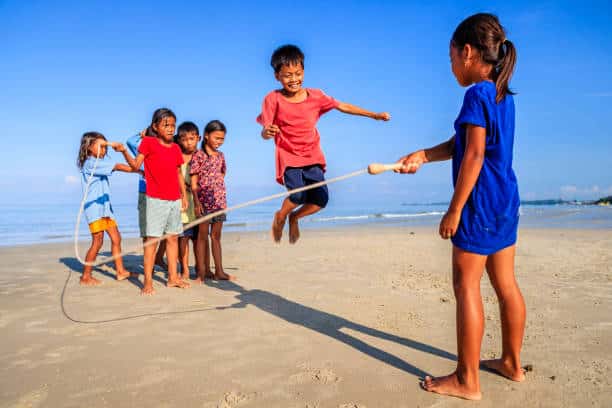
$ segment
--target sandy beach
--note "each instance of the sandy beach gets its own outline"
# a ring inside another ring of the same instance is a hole
[[[141,297],[136,281],[115,282],[112,268],[105,266],[93,273],[104,285],[93,288],[79,286],[80,269],[70,243],[0,248],[0,329],[2,344],[0,355],[0,407],[174,407],[453,407],[457,406],[504,407],[608,407],[612,405],[612,230],[521,229],[517,257],[517,275],[529,310],[522,363],[534,366],[525,383],[514,383],[488,372],[481,371],[483,402],[473,403],[422,392],[418,383],[419,376],[448,374],[454,367],[456,356],[454,310],[450,270],[450,243],[437,238],[436,228],[384,227],[347,227],[324,230],[305,230],[298,245],[273,245],[267,232],[231,233],[224,234],[224,263],[228,272],[237,275],[238,282],[211,282],[186,290],[164,288],[165,274],[157,271],[154,297]],[[486,277],[482,281],[486,326],[482,349],[483,358],[494,357],[500,350],[500,331],[496,297]],[[141,255],[130,255],[124,259],[129,270],[142,272]],[[138,244],[136,240],[125,240],[124,249]],[[60,297],[69,273],[63,305]],[[85,251],[89,242],[81,243],[81,252]]]

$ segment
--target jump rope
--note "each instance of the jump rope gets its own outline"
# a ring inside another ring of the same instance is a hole
[[[222,209],[199,218],[183,226],[185,230],[200,224],[220,215],[246,207],[256,205],[261,203],[319,187],[355,177],[367,173],[374,175],[393,170],[399,170],[403,167],[409,168],[418,167],[421,163],[410,163],[404,164],[399,162],[391,164],[372,163],[367,168],[291,190],[267,196]],[[100,158],[100,143],[93,167],[85,186],[83,197],[78,212],[74,233],[74,245],[75,255],[80,264],[94,267],[105,264],[125,255],[138,253],[147,246],[156,244],[176,234],[166,234],[160,237],[146,242],[140,246],[113,256],[105,257],[96,261],[85,261],[80,257],[78,247],[78,236],[81,219],[90,185]],[[104,323],[138,318],[181,313],[186,313],[216,309],[216,307],[212,307],[190,310],[171,312],[151,313],[97,321],[85,321],[73,318],[66,312],[64,302],[66,289],[72,274],[70,269],[61,295],[61,305],[62,311],[66,318],[76,323]],[[112,142],[102,142],[107,146],[112,146]]]

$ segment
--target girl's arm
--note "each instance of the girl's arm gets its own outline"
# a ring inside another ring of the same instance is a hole
[[[386,112],[378,113],[372,112],[348,103],[340,102],[336,109],[344,113],[368,117],[377,120],[382,120],[387,121],[391,118],[390,114]]]
[[[115,171],[132,172],[137,172],[140,167],[136,165],[137,163],[128,151],[126,147],[121,143],[116,142],[112,142],[108,144],[116,151],[122,153],[128,165],[122,164],[116,164],[114,168]]]
[[[416,151],[405,156],[399,159],[398,162],[403,164],[403,167],[397,172],[402,173],[415,173],[424,163],[439,161],[443,161],[451,159],[453,153],[455,141],[455,136],[452,136],[449,140],[433,147]]]
[[[442,219],[440,224],[439,231],[442,238],[447,239],[455,235],[461,217],[461,213],[477,181],[484,162],[486,143],[486,128],[467,124],[466,127],[466,144],[464,156],[461,164],[453,196],[447,212]]]

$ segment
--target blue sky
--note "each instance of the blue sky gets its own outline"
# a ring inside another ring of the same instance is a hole
[[[283,190],[274,183],[273,143],[261,140],[256,119],[264,94],[277,86],[268,63],[273,48],[285,43],[297,43],[306,53],[305,86],[321,88],[338,99],[373,110],[392,112],[392,122],[384,123],[332,112],[323,117],[319,126],[328,163],[328,178],[350,172],[375,161],[390,162],[417,148],[431,146],[449,137],[465,91],[456,84],[449,67],[448,41],[458,22],[479,10],[497,13],[517,48],[519,59],[512,85],[516,91],[517,121],[515,148],[515,169],[523,198],[591,198],[612,194],[612,51],[612,6],[607,2],[440,2],[427,4],[403,2],[221,2],[0,1],[2,56],[0,60],[0,115],[4,144],[0,154],[0,203],[78,203],[81,191],[75,162],[79,139],[84,130],[99,130],[113,140],[122,141],[148,125],[153,110],[166,105],[177,113],[178,121],[191,120],[202,126],[210,119],[221,119],[229,130],[223,150],[228,160],[228,192],[233,203]],[[428,202],[448,200],[452,193],[449,163],[425,166],[417,176],[386,175],[354,179],[334,186],[332,201]],[[114,202],[134,202],[137,181],[134,175],[118,174],[112,178]]]

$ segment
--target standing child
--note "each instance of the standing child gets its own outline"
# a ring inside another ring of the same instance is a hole
[[[195,202],[195,210],[198,217],[213,213],[227,207],[226,192],[224,179],[227,167],[223,153],[217,149],[223,144],[226,133],[226,126],[220,120],[213,120],[207,124],[204,130],[204,139],[202,143],[202,149],[193,154],[191,165],[191,186],[193,193],[197,198]],[[221,214],[199,225],[196,250],[197,274],[197,280],[201,283],[207,278],[213,278],[217,280],[234,280],[234,276],[225,273],[222,264],[221,234],[223,223],[226,219],[226,214]],[[209,234],[211,239],[212,254],[215,266],[215,273],[211,273],[210,265]]]
[[[458,361],[456,371],[448,376],[433,378],[427,376],[421,386],[428,391],[469,399],[480,399],[479,367],[480,351],[484,328],[484,317],[480,286],[483,270],[486,269],[499,301],[502,326],[502,354],[500,359],[483,361],[484,366],[514,381],[523,381],[525,376],[521,366],[520,355],[525,325],[525,304],[514,274],[514,265],[519,215],[519,197],[516,177],[512,168],[515,119],[514,99],[508,85],[516,62],[516,51],[496,17],[490,14],[476,14],[463,21],[456,29],[450,43],[450,55],[452,72],[461,86],[472,86],[466,91],[462,106],[454,125],[456,133],[450,140],[434,147],[409,154],[400,160],[404,165],[401,172],[414,174],[423,163],[452,159],[454,193],[448,210],[441,220],[439,233],[443,239],[451,239],[453,244],[452,261],[454,291],[456,300]]]
[[[143,137],[138,149],[139,153],[136,159],[136,170],[144,162],[146,185],[146,217],[145,222],[146,236],[144,250],[144,283],[141,294],[151,295],[155,293],[152,279],[156,248],[152,245],[147,244],[167,234],[173,234],[166,239],[166,253],[168,261],[168,272],[167,287],[188,288],[189,284],[178,277],[177,272],[178,248],[178,236],[182,231],[180,212],[187,207],[185,186],[180,167],[183,162],[182,154],[179,147],[173,142],[176,125],[176,117],[172,111],[166,108],[155,111],[150,128],[155,137]]]
[[[190,172],[191,162],[193,155],[197,150],[197,145],[200,139],[199,130],[197,126],[192,122],[184,122],[178,127],[176,140],[182,151],[183,163],[181,166],[181,172],[184,178],[187,196],[188,207],[181,212],[181,220],[184,225],[192,222],[196,219],[194,203],[194,198],[191,191],[191,177]],[[179,262],[181,266],[182,276],[183,281],[189,279],[189,241],[191,240],[193,244],[195,257],[197,257],[197,246],[198,225],[187,229],[183,228],[183,232],[179,239]]]
[[[263,102],[262,111],[256,121],[263,126],[261,136],[265,139],[275,138],[276,181],[290,190],[323,181],[326,164],[324,155],[320,145],[320,137],[316,124],[321,115],[333,109],[350,114],[364,116],[377,120],[387,121],[391,116],[387,113],[374,113],[344,102],[339,102],[318,89],[301,87],[304,77],[304,55],[300,49],[293,45],[284,45],[275,50],[271,58],[271,64],[274,70],[276,80],[280,82],[283,88],[268,93]],[[303,217],[314,214],[326,206],[328,199],[327,185],[303,192],[292,194],[284,200],[279,211],[275,213],[272,225],[272,234],[275,242],[280,242],[287,217],[289,217],[289,243],[295,243],[299,238],[299,229],[298,220]]]
[[[111,247],[112,255],[117,257],[121,252],[121,237],[115,219],[110,199],[110,191],[109,176],[115,171],[132,172],[132,167],[134,160],[121,143],[108,143],[103,135],[97,132],[88,132],[82,135],[77,163],[81,170],[83,185],[87,185],[91,178],[84,205],[86,217],[92,237],[92,243],[85,257],[86,262],[94,262],[103,244],[104,232],[108,234],[111,240]],[[84,265],[83,274],[80,280],[81,285],[93,286],[101,284],[100,280],[92,277],[92,266]],[[123,153],[125,159],[130,165],[115,163],[106,158],[108,144],[116,151]],[[131,275],[124,267],[122,258],[118,256],[115,260],[116,272],[116,279],[122,281]]]

